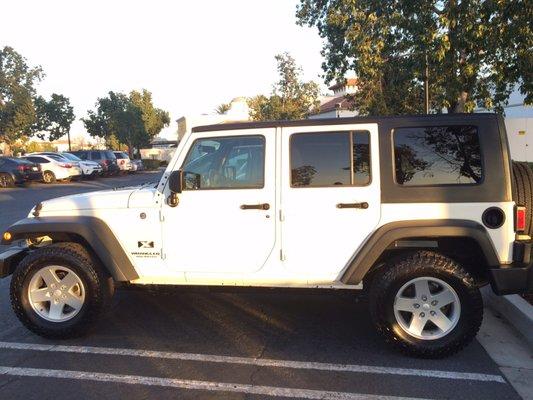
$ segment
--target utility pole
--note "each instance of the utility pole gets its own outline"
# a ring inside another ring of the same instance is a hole
[[[71,144],[70,133],[70,129],[67,133],[68,141],[68,147],[70,153],[71,150]]]
[[[427,49],[425,52],[425,63],[424,84],[424,92],[425,100],[424,98],[425,113],[429,115],[429,69],[428,62]]]

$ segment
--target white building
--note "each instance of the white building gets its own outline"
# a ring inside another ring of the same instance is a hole
[[[357,92],[357,79],[353,78],[349,78],[342,82],[339,82],[329,88],[333,93],[333,95],[322,97],[319,112],[309,116],[310,119],[329,118],[350,117],[358,115],[356,111],[351,110],[352,106],[352,103],[346,96]]]
[[[511,152],[511,159],[518,161],[524,161],[533,162],[533,106],[524,104],[524,96],[517,91],[511,94],[508,103],[504,108],[505,120],[505,124]],[[476,112],[485,112],[488,110],[482,109],[477,109]]]

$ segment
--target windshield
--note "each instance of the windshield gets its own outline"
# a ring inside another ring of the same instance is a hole
[[[74,161],[83,161],[80,158],[72,154],[68,153],[62,153],[62,157],[63,156],[68,159]]]

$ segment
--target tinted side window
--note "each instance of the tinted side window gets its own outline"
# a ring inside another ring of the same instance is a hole
[[[370,148],[370,133],[367,131],[357,131],[352,133],[352,143],[353,151],[352,155],[353,163],[353,184],[359,186],[370,184],[371,177]]]
[[[263,188],[264,181],[265,139],[261,136],[238,136],[234,137],[200,139],[196,140],[192,146],[182,167],[185,172],[186,187],[190,190],[197,189]]]
[[[473,126],[440,126],[438,127],[425,127],[403,128],[396,129],[393,134],[396,183],[411,186],[422,185],[463,184],[474,184],[482,182],[482,159],[477,128]]]
[[[309,133],[295,134],[290,139],[291,184],[294,187],[318,187],[364,185],[370,183],[370,136],[368,131],[357,131],[353,132]]]
[[[101,160],[102,158],[102,157],[101,153],[96,151],[92,151],[91,154],[91,159],[94,160]]]
[[[37,163],[43,164],[44,163],[49,163],[50,161],[46,159],[41,157],[32,156],[30,157],[26,157],[26,159],[32,162]]]

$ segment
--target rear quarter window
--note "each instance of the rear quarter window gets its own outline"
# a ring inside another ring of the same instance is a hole
[[[395,179],[397,184],[407,186],[456,185],[478,184],[482,182],[483,178],[482,157],[477,127],[465,125],[463,126],[443,126],[398,128],[393,131],[394,159],[395,167]]]

